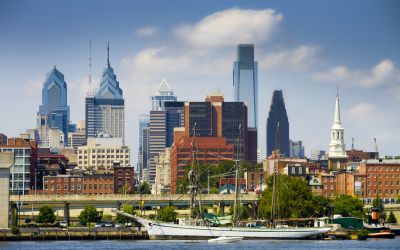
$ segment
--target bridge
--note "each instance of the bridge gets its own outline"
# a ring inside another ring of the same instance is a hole
[[[120,194],[90,195],[81,195],[76,195],[10,195],[10,201],[14,203],[18,203],[20,202],[25,205],[39,204],[60,205],[64,204],[79,205],[106,205],[122,203],[138,204],[143,202],[147,206],[163,206],[167,205],[182,206],[189,205],[190,199],[190,195],[186,194],[162,194],[158,195]],[[219,203],[223,203],[230,204],[234,202],[235,194],[203,194],[196,198],[201,200],[203,204],[207,205]],[[259,195],[253,193],[248,194],[242,194],[240,197],[240,203],[253,203],[259,200]]]

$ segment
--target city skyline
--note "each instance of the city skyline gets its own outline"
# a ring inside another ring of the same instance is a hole
[[[400,110],[399,33],[394,24],[400,21],[394,10],[400,4],[393,1],[379,1],[320,3],[314,0],[307,3],[290,5],[274,1],[266,2],[231,2],[180,4],[188,8],[187,13],[176,14],[165,3],[159,3],[160,11],[126,2],[125,8],[110,6],[99,0],[96,10],[110,8],[109,13],[118,13],[117,18],[101,19],[103,15],[94,14],[88,19],[85,12],[91,8],[91,2],[83,3],[80,10],[72,9],[75,4],[59,2],[61,17],[74,13],[74,19],[52,18],[55,13],[48,13],[45,1],[37,3],[3,1],[0,5],[0,29],[4,35],[0,48],[3,58],[0,63],[0,85],[2,89],[0,99],[3,106],[18,99],[18,104],[12,109],[3,110],[2,132],[10,137],[16,136],[35,126],[37,108],[40,103],[42,82],[48,69],[56,65],[65,76],[69,91],[68,101],[72,124],[84,118],[85,98],[88,91],[89,39],[93,44],[93,84],[100,82],[101,72],[104,65],[104,47],[109,39],[113,52],[114,67],[124,92],[126,120],[126,144],[132,146],[132,165],[137,163],[138,125],[139,115],[148,112],[150,105],[149,97],[153,94],[162,79],[166,78],[181,101],[201,101],[208,93],[219,91],[224,94],[225,100],[232,100],[232,64],[235,60],[236,46],[241,43],[255,44],[255,60],[259,62],[258,123],[259,148],[265,149],[265,125],[271,93],[276,89],[283,89],[285,102],[290,123],[291,139],[303,141],[308,157],[311,150],[328,149],[336,86],[340,87],[342,122],[346,130],[345,144],[350,145],[351,138],[355,138],[355,148],[373,151],[374,145],[373,138],[377,138],[382,155],[399,155],[397,144],[400,134],[397,130]],[[54,29],[57,25],[65,32],[68,42],[62,40],[62,36],[54,36]],[[308,9],[312,4],[319,12]],[[235,24],[231,26],[229,20],[235,20]],[[17,73],[22,67],[24,74]],[[334,19],[340,12],[341,18]],[[313,18],[319,20],[313,24]]]

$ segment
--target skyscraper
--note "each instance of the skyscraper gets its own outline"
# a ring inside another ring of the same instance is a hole
[[[109,54],[109,45],[107,48],[107,65],[103,72],[99,88],[97,90],[94,96],[90,95],[86,97],[86,138],[91,137],[98,137],[105,135],[115,138],[122,138],[124,142],[125,126],[123,90],[120,87],[113,69],[110,65]]]
[[[254,59],[254,44],[239,44],[237,50],[237,61],[234,62],[233,76],[234,96],[234,102],[243,102],[247,105],[248,113],[248,126],[252,128],[257,128],[258,116],[258,63]]]
[[[143,169],[147,169],[148,159],[149,150],[148,135],[148,130],[150,123],[150,119],[149,115],[145,114],[141,114],[139,118],[139,140],[138,155],[138,159],[137,170],[139,178],[143,178]]]
[[[40,139],[39,144],[43,146],[49,146],[47,138],[49,137],[48,133],[52,130],[53,132],[57,130],[63,132],[63,144],[67,146],[69,124],[70,118],[70,110],[67,104],[67,85],[64,79],[64,75],[54,66],[53,70],[52,70],[46,75],[46,79],[43,84],[42,91],[42,105],[39,106],[39,110],[37,118],[39,120],[37,121]]]
[[[177,101],[177,97],[173,95],[173,91],[170,87],[165,79],[163,79],[159,86],[157,91],[154,95],[150,97],[151,99],[152,105],[152,109],[150,110],[164,110],[164,103],[167,101]]]
[[[273,93],[269,114],[267,121],[266,129],[267,133],[267,146],[266,150],[267,156],[271,155],[273,150],[277,150],[278,140],[279,138],[279,147],[280,153],[286,156],[290,156],[289,137],[289,126],[288,117],[286,111],[282,90],[275,90]],[[279,125],[279,136],[277,136],[278,130]]]
[[[329,169],[341,169],[346,162],[348,157],[345,150],[344,135],[344,129],[341,124],[340,112],[339,97],[337,93],[334,118],[334,122],[331,129],[331,138],[329,146],[328,158],[329,162]]]
[[[156,162],[155,158],[165,151],[165,148],[171,146],[173,139],[173,131],[175,127],[179,127],[183,122],[183,110],[184,102],[177,102],[177,97],[173,95],[173,91],[164,78],[159,86],[155,95],[150,97],[152,102],[152,108],[150,112],[149,137],[148,169],[147,170],[148,180],[151,185],[155,184],[156,172]]]

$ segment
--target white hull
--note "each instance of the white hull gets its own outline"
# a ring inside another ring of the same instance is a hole
[[[171,238],[178,239],[191,238],[189,239],[198,238],[214,238],[223,236],[228,237],[241,237],[249,239],[293,239],[312,238],[327,232],[332,228],[328,227],[324,227],[318,228],[314,227],[302,228],[248,228],[242,227],[238,228],[226,227],[191,226],[184,226],[176,224],[154,222],[135,216],[135,219],[145,227],[149,235],[150,239],[167,239]]]
[[[209,238],[208,243],[231,243],[235,242],[240,241],[244,238],[242,237],[227,237],[221,236],[223,237],[219,237],[214,239],[210,239]]]

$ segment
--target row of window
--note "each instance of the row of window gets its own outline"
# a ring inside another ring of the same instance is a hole
[[[95,190],[99,189],[100,190],[104,188],[106,190],[113,190],[113,184],[84,184],[83,186],[84,190]],[[81,184],[73,184],[67,185],[69,184],[64,184],[64,190],[69,190],[73,191],[76,187],[76,190],[81,190]],[[45,184],[44,186],[44,190],[49,190],[49,188],[53,191],[55,187],[55,185],[49,185]],[[61,190],[61,184],[57,184],[56,186],[57,190]]]
[[[395,190],[397,189],[390,189],[390,194],[400,194],[400,190],[399,189]],[[383,194],[388,195],[389,193],[389,189],[385,189],[383,193],[381,189],[379,189],[378,192],[379,194]],[[375,194],[377,194],[377,190],[375,189],[371,192],[371,190],[368,190],[368,194],[370,195],[371,193]]]
[[[372,166],[368,166],[371,172],[372,171],[399,171],[400,169],[400,167],[386,167],[378,166],[380,167]]]
[[[98,150],[93,149],[92,151],[93,155],[95,153],[128,153],[129,151],[130,150],[118,149],[96,149]],[[90,152],[86,150],[85,150],[79,150],[78,153],[81,154],[86,154]]]
[[[390,184],[390,186],[394,186],[395,185],[399,186],[400,184],[400,182],[398,181],[394,182],[396,181],[391,181]],[[389,181],[385,181],[385,186],[388,186],[389,185]],[[377,181],[374,181],[373,184],[373,186],[376,186],[377,185]],[[371,182],[369,181],[367,181],[367,185],[370,186],[371,186]],[[378,184],[380,186],[382,186],[382,181],[379,181]]]
[[[380,177],[378,178],[383,178],[383,174],[378,174],[380,175],[374,174],[372,174],[372,177],[375,178]],[[394,178],[395,176],[394,174],[390,174],[390,178]],[[389,178],[389,174],[385,174],[385,178]],[[371,178],[371,174],[367,174],[367,177],[370,178]],[[396,178],[399,178],[400,176],[399,174],[396,174]]]

